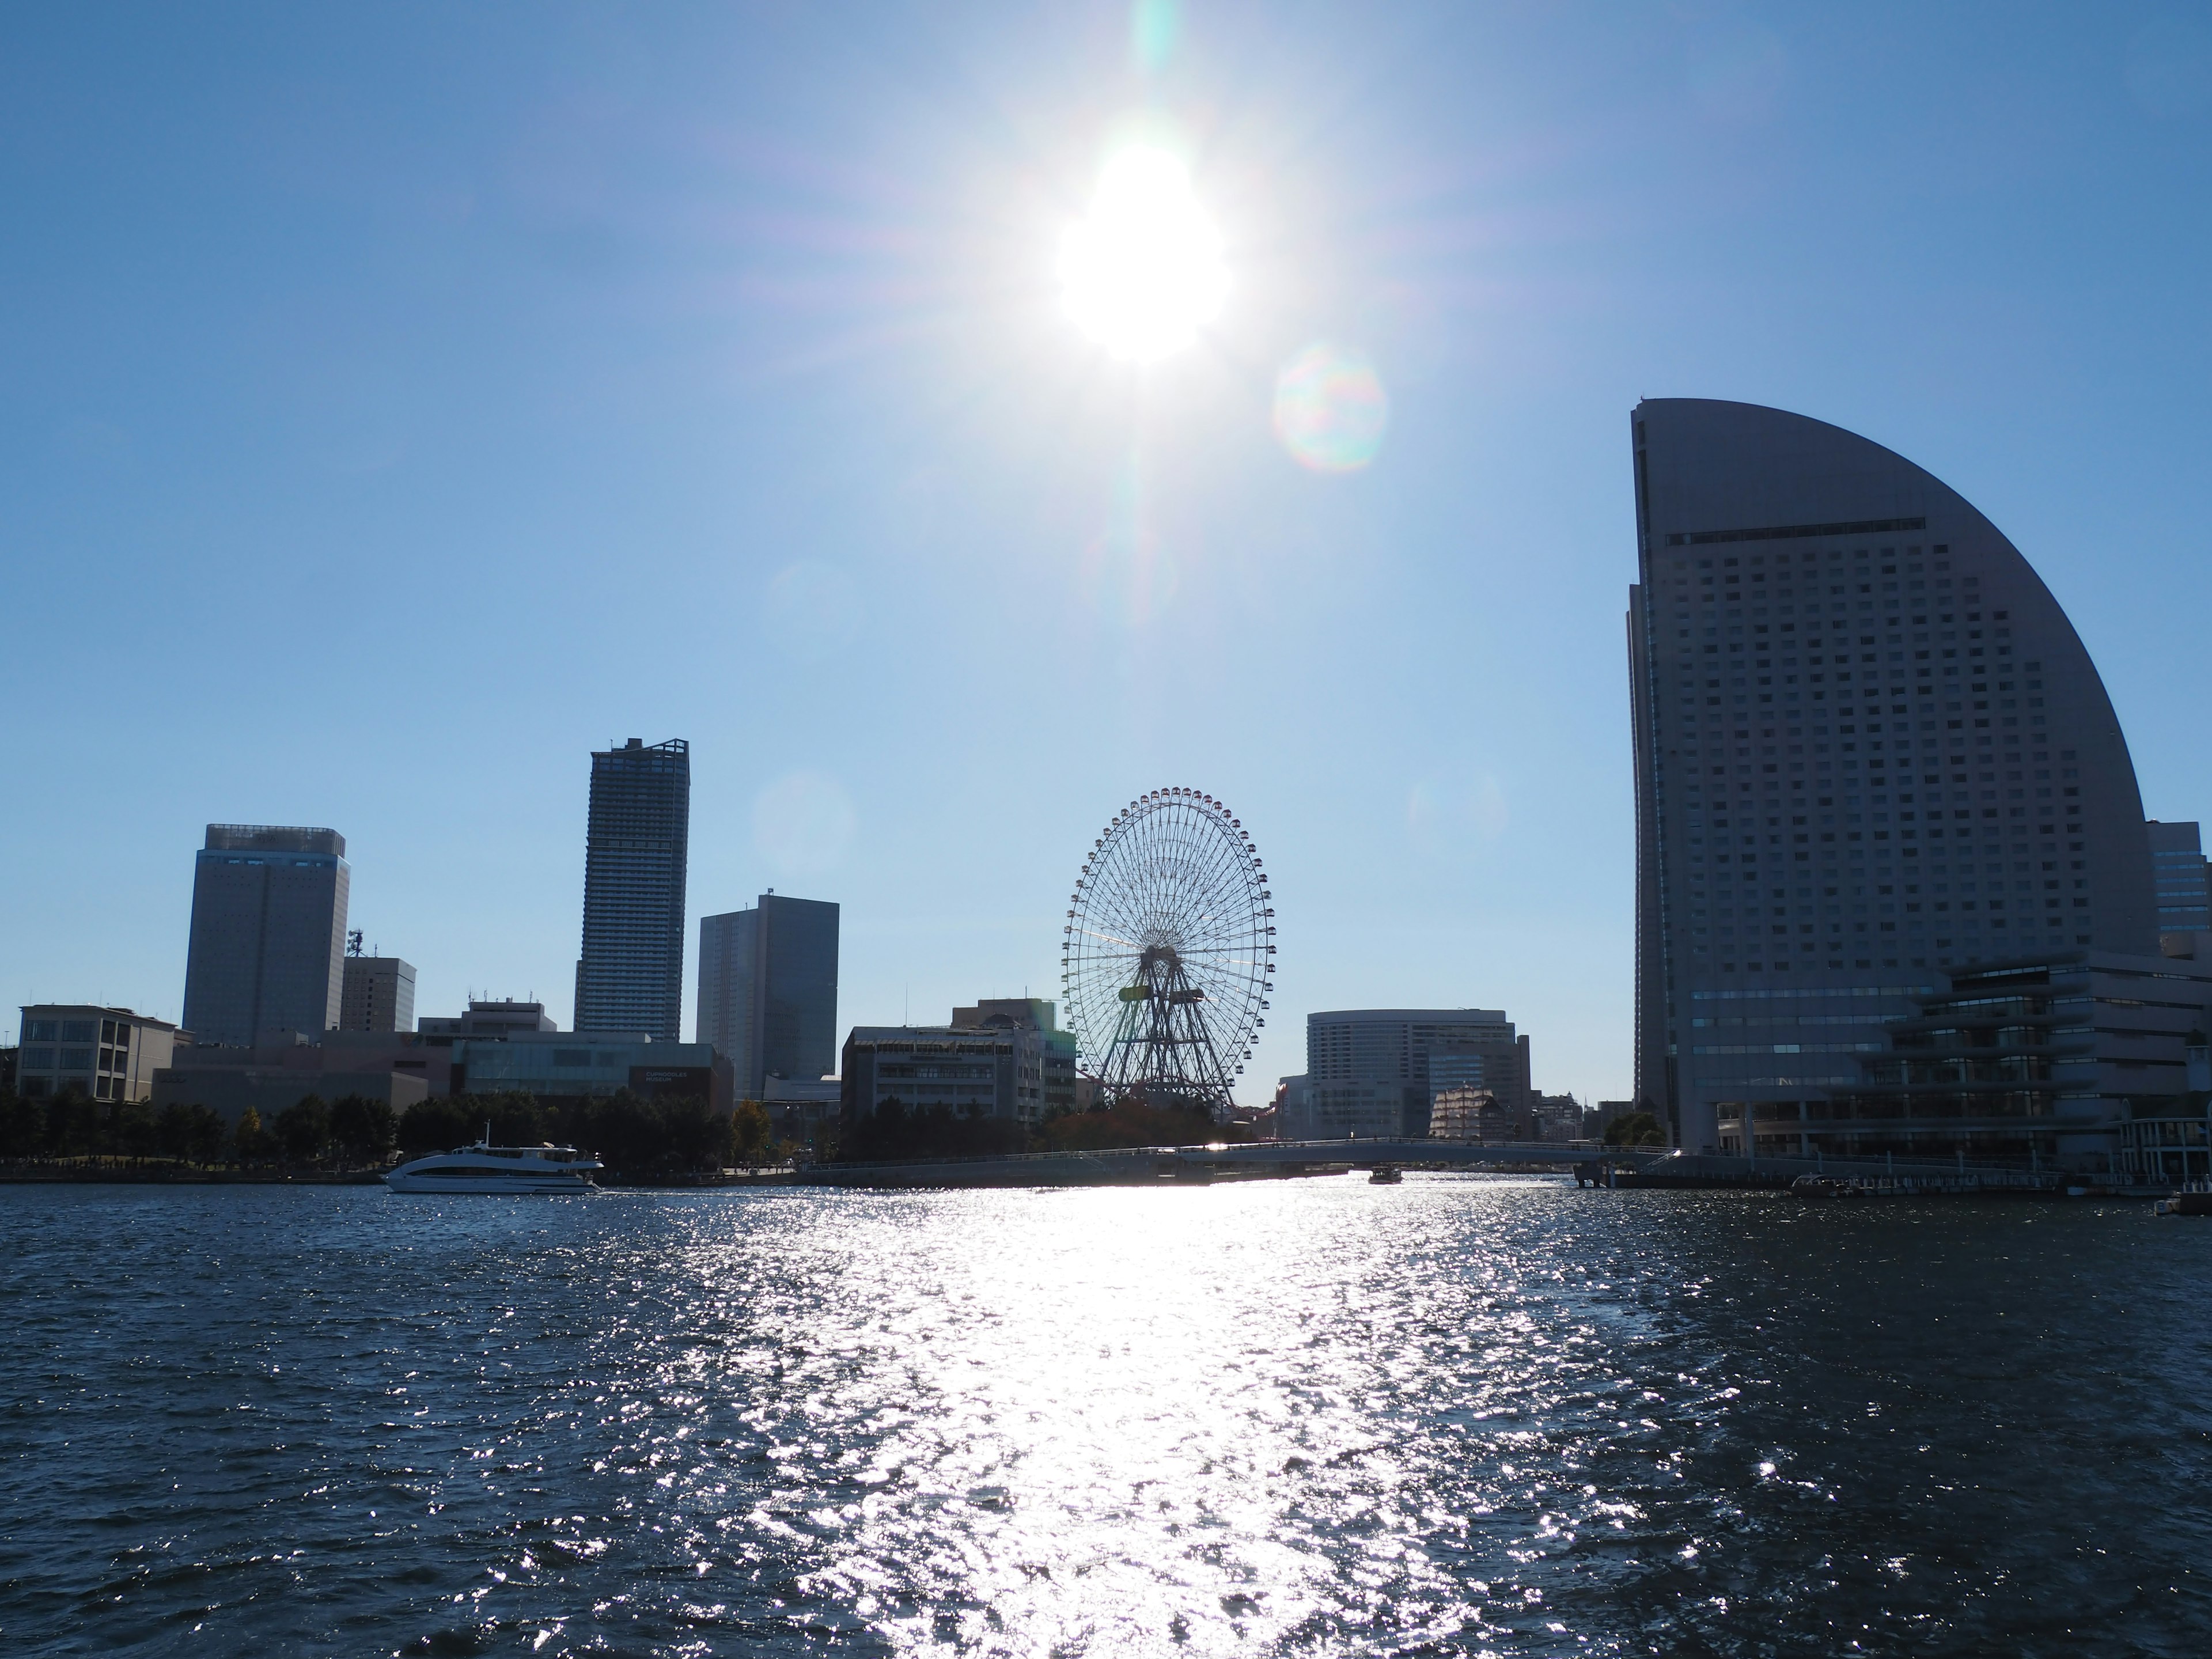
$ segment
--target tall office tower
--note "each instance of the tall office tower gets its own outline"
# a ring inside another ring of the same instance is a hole
[[[2212,878],[2201,848],[2200,829],[2197,822],[2152,822],[2146,823],[2152,856],[2158,931],[2161,934],[2212,931]]]
[[[1530,1104],[1529,1044],[1502,1011],[1386,1009],[1312,1012],[1308,1018],[1306,1092],[1319,1133],[1356,1127],[1362,1133],[1426,1135],[1433,1088],[1480,1083],[1511,1117],[1524,1116]]]
[[[200,1045],[251,1046],[263,1032],[286,1029],[318,1036],[339,1022],[349,878],[343,837],[329,829],[210,824],[204,848],[197,854],[183,1022]]]
[[[678,738],[649,747],[634,737],[623,746],[592,754],[581,952],[576,969],[575,1031],[640,1034],[672,1041],[679,1038],[688,845],[690,776],[688,742]]]
[[[349,954],[344,958],[339,1030],[363,1032],[410,1032],[415,1029],[416,969],[403,959]]]
[[[738,1098],[759,1100],[769,1076],[813,1082],[837,1070],[836,1006],[840,907],[836,903],[784,897],[770,892],[758,898],[757,908],[702,918],[695,1041],[708,1042],[731,1060]]]
[[[1721,1118],[1785,1119],[1859,1080],[1856,1055],[1882,1049],[1882,1026],[1940,987],[1942,969],[2075,946],[2148,955],[2156,948],[2148,844],[2130,753],[2097,672],[2064,614],[2023,556],[1973,506],[1918,466],[1853,433],[1775,409],[1698,398],[1640,403],[1632,428],[1639,562],[1628,614],[1638,821],[1637,1097],[1690,1150],[1718,1146]]]

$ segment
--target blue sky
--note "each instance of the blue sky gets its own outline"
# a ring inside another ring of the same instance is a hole
[[[349,837],[356,925],[417,967],[422,1012],[480,994],[542,996],[566,1024],[579,931],[587,751],[629,736],[693,743],[691,911],[733,909],[768,886],[844,905],[842,1024],[941,1018],[956,1000],[1056,989],[1060,915],[1091,838],[1140,790],[1188,783],[1230,801],[1258,839],[1277,894],[1281,961],[1250,1097],[1302,1064],[1304,1012],[1350,1006],[1504,1006],[1531,1036],[1539,1086],[1616,1097],[1629,1087],[1633,864],[1622,606],[1633,569],[1625,417],[1639,395],[1704,395],[1779,404],[1861,431],[1935,471],[2006,529],[2068,607],[2113,691],[2154,816],[2212,815],[2206,772],[2212,19],[2191,6],[1267,6],[1189,2],[1164,64],[1138,73],[1125,7],[13,7],[0,20],[0,696],[9,738],[0,872],[0,1003],[94,999],[179,1013],[193,852],[209,820],[331,824]],[[1103,358],[1063,315],[1053,258],[1118,120],[1143,107],[1181,132],[1228,253],[1231,298],[1206,340],[1141,375]],[[1302,470],[1269,430],[1278,367],[1318,340],[1370,356],[1391,399],[1381,454],[1349,475]]]

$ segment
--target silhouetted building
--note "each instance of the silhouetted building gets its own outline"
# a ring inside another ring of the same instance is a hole
[[[1427,1133],[1431,1091],[1437,1086],[1476,1086],[1488,1090],[1510,1117],[1525,1118],[1530,1103],[1529,1046],[1502,1011],[1472,1009],[1378,1009],[1316,1012],[1307,1017],[1308,1071],[1315,1132],[1323,1139],[1358,1127],[1360,1133],[1379,1133],[1380,1097],[1371,1091],[1349,1091],[1341,1085],[1390,1085],[1398,1090],[1399,1122],[1389,1133],[1419,1137]]]
[[[2212,881],[2201,846],[2199,824],[2195,822],[2162,822],[2153,820],[2146,823],[2151,853],[2158,929],[2160,934],[2212,932]]]
[[[574,1024],[579,1032],[643,1033],[672,1042],[679,1036],[690,782],[687,741],[676,739],[649,747],[633,737],[623,747],[592,753],[581,954],[577,964]]]
[[[202,1045],[251,1045],[261,1033],[282,1029],[320,1032],[339,1024],[349,875],[343,837],[328,829],[211,824],[197,857],[183,1021]]]
[[[1036,1033],[1007,1027],[971,1030],[948,1027],[853,1028],[844,1046],[842,1069],[842,1115],[847,1132],[895,1100],[910,1115],[942,1108],[956,1115],[1024,1120],[1018,1078],[1024,1053],[1036,1049]]]
[[[21,1006],[15,1087],[24,1098],[48,1097],[73,1089],[95,1101],[140,1101],[151,1097],[155,1071],[168,1065],[179,1042],[188,1045],[191,1038],[170,1024],[137,1014],[130,1009],[85,1005],[33,1005]]]
[[[1968,501],[1912,463],[1850,432],[1780,410],[1706,399],[1656,399],[1638,404],[1631,423],[1639,568],[1628,615],[1638,838],[1637,1096],[1688,1149],[1717,1146],[1722,1115],[1793,1117],[1826,1091],[1850,1086],[1893,1018],[1914,1018],[1948,971],[2065,948],[2146,955],[2157,948],[2148,842],[2130,753],[2094,665],[2058,605],[2014,546]]]
[[[740,1098],[762,1099],[769,1076],[800,1082],[819,1079],[837,1069],[836,1013],[840,909],[836,903],[787,897],[769,892],[751,908],[702,918],[695,1036],[730,1058]]]
[[[344,958],[338,1029],[351,1032],[410,1032],[414,1029],[416,969],[400,958],[349,955]]]
[[[2205,1105],[2189,1051],[2203,1045],[2212,1005],[2212,966],[2080,949],[1950,973],[1947,988],[1920,996],[1913,1011],[1883,1028],[1887,1041],[1857,1063],[1856,1081],[1823,1099],[1751,1103],[1756,1150],[1762,1154],[1937,1158],[2113,1173],[2136,1121],[2203,1121]],[[1717,1119],[1723,1150],[1744,1148],[1743,1106],[1728,1105]]]

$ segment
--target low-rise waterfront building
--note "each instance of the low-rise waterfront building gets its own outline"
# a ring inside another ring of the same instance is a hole
[[[835,1129],[840,1119],[842,1097],[842,1080],[835,1076],[814,1079],[793,1079],[771,1076],[765,1080],[761,1103],[767,1112],[774,1135],[802,1146],[819,1146],[825,1133]]]
[[[643,1097],[702,1099],[718,1111],[733,1106],[732,1067],[709,1043],[671,1042],[640,1033],[634,1036],[574,1033],[462,1038],[452,1043],[451,1090],[454,1095],[523,1092],[550,1104],[610,1096],[624,1090]]]
[[[433,1052],[411,1047],[412,1039],[398,1034],[270,1032],[257,1044],[212,1048],[178,1047],[168,1064],[154,1073],[149,1097],[156,1109],[171,1104],[206,1106],[234,1125],[249,1106],[264,1121],[311,1095],[330,1102],[352,1096],[382,1102],[399,1113],[433,1092]],[[422,1063],[411,1068],[402,1062],[410,1054],[422,1056]]]
[[[1470,1085],[1452,1085],[1436,1091],[1431,1098],[1428,1138],[1434,1139],[1480,1143],[1504,1139],[1505,1112],[1491,1091]]]
[[[1308,1079],[1307,1133],[1297,1138],[1318,1139],[1395,1138],[1426,1135],[1429,1108],[1425,1086],[1392,1080],[1351,1079]]]
[[[25,1098],[46,1097],[74,1090],[95,1101],[139,1101],[151,1098],[155,1072],[168,1065],[179,1042],[189,1045],[191,1037],[174,1024],[140,1015],[130,1009],[90,1005],[30,1005],[21,1007],[16,1090]]]
[[[1947,988],[1921,994],[1916,1012],[1891,1017],[1859,1063],[1860,1080],[1820,1097],[1752,1103],[1751,1150],[1760,1155],[1940,1158],[2104,1174],[2120,1172],[2124,1152],[2163,1146],[2159,1133],[2128,1125],[2201,1120],[2205,1101],[2191,1085],[2189,1053],[2212,1018],[2212,963],[2080,949],[1951,973]],[[1745,1151],[1744,1102],[1721,1102],[1717,1111],[1723,1151]]]
[[[1023,1093],[1019,1079],[1023,1056],[1036,1048],[1035,1034],[1008,1027],[968,1029],[947,1027],[854,1027],[846,1039],[842,1071],[841,1111],[848,1132],[896,1100],[908,1113],[927,1112],[941,1107],[956,1115],[1024,1121],[1025,1104],[1034,1115],[1034,1103]]]

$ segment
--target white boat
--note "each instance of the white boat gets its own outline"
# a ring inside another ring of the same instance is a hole
[[[412,1160],[389,1171],[385,1180],[392,1192],[510,1194],[546,1193],[580,1193],[592,1190],[592,1172],[604,1167],[595,1158],[575,1148],[548,1144],[527,1147],[502,1147],[491,1146],[489,1123],[483,1139],[471,1146]]]

